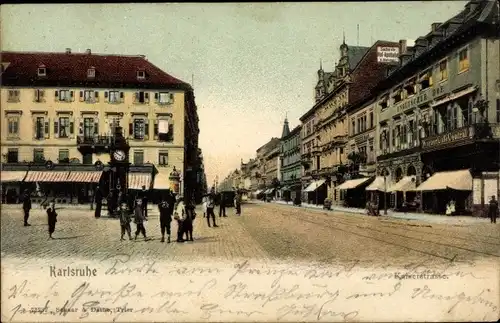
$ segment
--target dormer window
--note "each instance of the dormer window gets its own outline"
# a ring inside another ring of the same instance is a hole
[[[146,75],[144,70],[141,70],[137,71],[137,79],[142,80],[140,79],[145,79]]]
[[[402,99],[402,92],[401,88],[399,88],[395,90],[393,96],[392,96],[394,104],[395,103],[397,103],[401,101]]]
[[[46,75],[46,70],[45,66],[41,66],[39,67],[37,72],[39,77],[47,76]]]
[[[95,67],[90,67],[87,72],[87,77],[90,78],[95,78]]]

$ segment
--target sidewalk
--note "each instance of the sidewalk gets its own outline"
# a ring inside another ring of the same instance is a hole
[[[414,213],[395,212],[391,210],[387,210],[388,215],[383,215],[383,210],[381,210],[381,218],[393,218],[411,221],[422,221],[431,223],[450,224],[463,224],[484,223],[489,222],[489,218],[484,218],[469,216],[450,216],[434,214]],[[301,207],[312,209],[322,210],[326,212],[335,212],[350,213],[366,215],[366,209],[342,207],[343,206],[332,205],[331,210],[323,209],[323,205],[317,205],[302,203]],[[292,202],[287,203],[283,201],[272,201],[271,203],[284,205],[286,206],[295,207]],[[268,203],[258,200],[253,200],[248,203],[261,203],[263,204]]]

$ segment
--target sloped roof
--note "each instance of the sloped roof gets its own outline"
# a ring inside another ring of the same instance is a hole
[[[355,46],[348,46],[348,50],[347,55],[349,61],[350,69],[351,71],[355,69],[358,64],[370,48],[371,47]]]
[[[2,84],[13,86],[80,86],[101,88],[102,87],[163,88],[178,88],[187,90],[191,89],[190,85],[168,74],[150,62],[143,56],[106,55],[102,54],[74,53],[21,52],[1,52],[1,61],[10,63],[2,75]],[[86,73],[90,67],[95,68],[95,77],[89,78]],[[137,73],[140,69],[146,73],[145,79],[137,80]],[[38,76],[38,67],[46,67],[46,76]]]

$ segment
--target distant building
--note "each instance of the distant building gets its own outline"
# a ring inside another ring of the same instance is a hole
[[[293,201],[297,196],[301,198],[301,176],[302,172],[301,155],[301,124],[290,131],[288,121],[289,120],[285,119],[281,139],[280,157],[281,169],[281,189],[283,199]]]

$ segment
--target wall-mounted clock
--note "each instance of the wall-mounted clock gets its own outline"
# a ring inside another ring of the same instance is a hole
[[[116,150],[115,152],[114,150],[113,156],[115,160],[120,161],[124,161],[126,159],[126,155],[124,151],[120,150]]]

